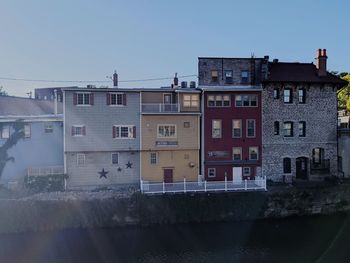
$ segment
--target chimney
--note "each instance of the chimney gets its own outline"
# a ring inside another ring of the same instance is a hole
[[[114,71],[113,78],[113,87],[116,88],[118,87],[118,75],[116,71]]]
[[[57,91],[58,90],[54,89],[54,115],[57,115],[58,113],[58,100]]]
[[[327,76],[327,60],[326,49],[318,49],[317,52],[316,62],[316,66],[318,70],[318,76],[320,77]]]
[[[178,80],[177,73],[175,73],[174,81],[174,85],[175,87],[178,86]]]

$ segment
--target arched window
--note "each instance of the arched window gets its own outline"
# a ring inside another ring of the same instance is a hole
[[[283,172],[286,173],[291,173],[291,159],[287,157],[283,159]]]

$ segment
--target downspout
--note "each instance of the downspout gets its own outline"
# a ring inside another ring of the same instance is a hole
[[[201,111],[200,122],[201,126],[200,137],[201,143],[200,147],[201,165],[201,173],[204,180],[205,180],[205,175],[204,158],[205,154],[204,143],[204,116],[205,118],[204,110],[205,92],[206,91],[202,90]]]
[[[58,113],[58,100],[57,91],[55,88],[54,93],[54,115],[57,115]]]

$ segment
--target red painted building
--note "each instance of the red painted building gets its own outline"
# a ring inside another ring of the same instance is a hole
[[[261,173],[262,133],[261,80],[265,78],[268,58],[199,58],[199,86],[202,90],[202,174],[207,181],[224,181],[225,177],[229,180],[240,181],[243,179],[252,179]]]

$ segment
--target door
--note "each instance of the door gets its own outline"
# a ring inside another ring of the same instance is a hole
[[[173,169],[164,169],[163,171],[164,175],[163,173],[163,179],[165,183],[173,183]]]
[[[304,157],[298,157],[300,158],[296,158],[296,177],[297,179],[301,179],[306,180],[308,177],[307,170],[308,158]]]
[[[164,94],[163,97],[164,111],[171,111],[172,103],[172,94]]]
[[[232,182],[236,184],[238,184],[242,183],[242,167],[233,167],[232,174]]]

